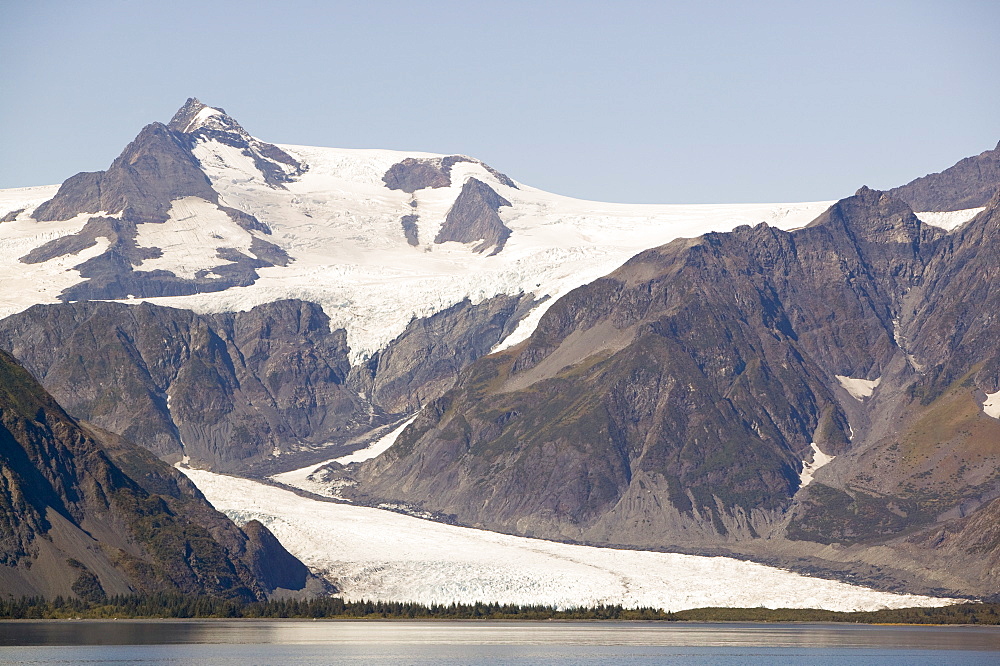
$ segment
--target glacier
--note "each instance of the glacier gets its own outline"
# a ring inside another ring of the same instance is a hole
[[[883,592],[835,581],[804,576],[788,571],[738,559],[572,545],[444,524],[384,510],[310,498],[261,482],[181,467],[213,505],[240,525],[254,518],[266,525],[288,550],[316,572],[334,582],[347,600],[412,601],[427,604],[490,602],[551,605],[561,608],[614,604],[630,607],[654,607],[671,611],[710,606],[786,608],[820,608],[841,611],[923,606],[930,607],[956,603],[953,599]]]
[[[335,327],[346,329],[353,363],[361,363],[401,334],[412,319],[430,316],[469,298],[473,305],[500,294],[533,293],[541,302],[501,346],[508,346],[526,338],[549,305],[571,290],[607,274],[640,251],[680,238],[764,222],[787,230],[808,223],[832,203],[664,205],[599,203],[560,196],[521,184],[512,187],[479,161],[457,162],[451,169],[451,186],[421,189],[411,194],[388,188],[382,179],[391,166],[409,157],[423,159],[445,157],[428,153],[278,145],[306,167],[304,172],[278,188],[268,183],[249,155],[216,140],[200,138],[192,150],[223,204],[252,215],[273,231],[265,237],[292,257],[290,265],[259,268],[259,279],[252,285],[211,293],[143,299],[157,304],[205,313],[244,311],[260,304],[290,297],[319,303]],[[25,267],[18,259],[48,240],[79,232],[90,215],[54,223],[39,223],[30,218],[32,210],[55,193],[56,186],[0,191],[0,214],[25,208],[15,221],[0,224],[0,280],[20,287],[0,293],[0,316],[10,315],[38,303],[56,303],[62,290],[82,280],[74,267],[107,248],[91,248],[79,254]],[[236,227],[205,200],[177,200],[165,225],[140,225],[139,245],[162,248],[163,255],[137,266],[137,270],[161,269],[183,277],[219,264],[214,248],[225,245],[246,251],[254,234]],[[498,214],[513,232],[502,253],[487,257],[473,251],[474,243],[431,243],[466,181],[475,176],[512,203]],[[401,218],[417,214],[420,245],[411,247],[402,231]]]

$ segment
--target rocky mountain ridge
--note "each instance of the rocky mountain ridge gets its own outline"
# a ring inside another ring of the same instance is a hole
[[[892,195],[863,188],[799,231],[785,232],[761,225],[679,241],[639,254],[611,275],[574,291],[553,305],[526,343],[473,363],[450,392],[424,410],[390,450],[348,474],[347,496],[363,502],[394,502],[455,517],[462,524],[517,534],[606,545],[780,555],[779,559],[812,558],[825,549],[851,549],[854,568],[873,565],[873,551],[885,547],[896,553],[886,577],[977,594],[995,594],[999,546],[975,538],[967,525],[986,522],[1000,491],[1000,422],[982,406],[1000,387],[1000,352],[992,335],[1000,199],[952,234],[921,223],[907,203]],[[960,573],[940,567],[946,542],[949,555],[969,563]],[[812,565],[841,567],[844,562],[828,554]],[[821,455],[832,462],[803,474]]]
[[[0,523],[0,586],[6,595],[78,596],[93,602],[114,594],[169,592],[211,595],[245,600],[264,599],[274,593],[325,592],[326,587],[282,547],[260,523],[251,523],[241,529],[215,510],[183,475],[117,435],[75,422],[6,352],[0,352]]]

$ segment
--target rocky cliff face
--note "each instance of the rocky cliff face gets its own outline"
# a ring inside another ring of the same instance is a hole
[[[478,242],[473,251],[482,252],[492,247],[492,254],[497,254],[502,250],[511,232],[498,215],[499,207],[512,205],[508,201],[499,195],[489,186],[475,178],[470,178],[465,184],[459,196],[447,214],[445,221],[435,239],[435,243],[454,241],[463,243]]]
[[[998,243],[998,201],[953,235],[922,224],[906,203],[889,194],[863,188],[805,228],[789,233],[761,225],[674,243],[642,253],[607,277],[579,289],[553,305],[527,343],[472,364],[453,390],[424,410],[391,450],[357,470],[356,500],[406,502],[420,509],[454,515],[459,522],[502,531],[586,542],[660,548],[757,550],[764,539],[803,556],[815,554],[815,543],[860,549],[890,543],[921,562],[936,558],[920,535],[1000,497],[1000,421],[983,410],[986,395],[1000,390],[996,344],[990,340]],[[983,567],[973,568],[954,587],[997,593]],[[821,456],[834,456],[833,462],[812,473]]]
[[[277,301],[244,312],[206,315],[157,306],[91,302],[34,307],[0,322],[0,348],[10,349],[74,416],[121,434],[171,462],[186,456],[194,463],[220,470],[239,470],[282,453],[304,451],[350,440],[416,409],[451,387],[460,369],[491,350],[514,327],[531,303],[531,298],[500,296],[474,306],[467,301],[425,320],[415,320],[397,340],[363,366],[351,368],[344,330],[330,330],[329,320],[318,305],[299,301]]]
[[[106,595],[166,591],[223,596],[248,600],[262,599],[280,587],[303,590],[318,584],[303,566],[273,542],[273,538],[261,525],[250,525],[246,533],[213,509],[186,478],[147,452],[114,435],[78,424],[6,353],[0,352],[0,580],[5,593],[15,595],[76,596],[97,601]],[[281,577],[269,574],[273,562],[282,568]]]

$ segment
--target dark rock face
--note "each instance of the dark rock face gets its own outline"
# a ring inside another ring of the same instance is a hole
[[[82,213],[124,213],[123,217],[135,223],[166,221],[171,200],[189,196],[196,196],[217,204],[218,197],[197,161],[190,152],[182,139],[160,123],[154,123],[145,127],[106,171],[78,174],[67,180],[60,188],[55,197],[39,206],[32,215],[39,221],[68,219]]]
[[[25,363],[74,415],[125,436],[170,461],[187,455],[197,464],[228,472],[269,459],[275,451],[307,450],[328,442],[344,442],[413,410],[451,387],[459,371],[498,343],[526,312],[531,298],[500,296],[475,306],[466,302],[425,320],[416,320],[390,347],[363,366],[351,369],[344,330],[329,331],[329,320],[318,305],[296,301],[282,301],[259,306],[248,312],[208,315],[144,304],[135,306],[97,302],[39,306],[0,321],[0,348],[8,348]]]
[[[502,197],[486,184],[474,178],[470,178],[464,185],[461,193],[447,214],[446,219],[434,241],[439,244],[449,241],[455,241],[463,243],[482,241],[472,249],[480,254],[493,246],[492,255],[498,254],[503,248],[511,233],[499,216],[498,211],[501,206],[511,206],[510,202]]]
[[[446,187],[451,185],[451,170],[454,164],[462,162],[476,163],[482,166],[503,184],[509,187],[516,188],[516,184],[507,176],[477,160],[464,156],[455,155],[442,158],[407,158],[391,167],[382,178],[389,190],[401,190],[411,194],[421,189]]]
[[[419,217],[418,215],[406,215],[401,218],[401,225],[403,229],[405,237],[409,245],[414,246],[419,245],[418,228],[417,224]]]
[[[0,517],[3,547],[0,556],[0,579],[7,594],[75,595],[96,602],[111,594],[164,591],[214,595],[250,600],[264,598],[278,585],[255,574],[255,569],[267,569],[272,559],[291,571],[288,555],[261,526],[251,526],[251,537],[213,509],[187,479],[143,450],[112,434],[80,426],[6,353],[0,352]],[[305,587],[306,578],[280,580]]]
[[[213,110],[190,98],[167,127],[157,122],[146,127],[105,172],[80,173],[64,182],[54,198],[38,207],[32,215],[36,220],[66,220],[80,214],[105,212],[115,217],[93,217],[79,233],[52,240],[20,259],[26,263],[43,262],[91,247],[102,237],[111,241],[107,252],[76,267],[85,281],[66,290],[59,298],[66,301],[181,295],[218,291],[251,284],[258,278],[256,268],[287,264],[290,259],[281,248],[255,235],[251,241],[254,258],[225,247],[216,248],[220,265],[206,268],[193,279],[179,277],[167,271],[135,271],[144,259],[156,258],[162,253],[156,248],[137,247],[138,225],[164,223],[175,200],[187,197],[197,197],[217,207],[245,230],[270,235],[270,229],[251,215],[223,205],[191,149],[198,141],[213,139],[241,149],[253,159],[269,184],[277,187],[305,170],[282,150],[253,138],[234,120],[220,111],[199,122],[199,112]]]
[[[460,371],[475,360],[488,354],[495,345],[508,336],[536,302],[525,295],[512,296],[501,295],[477,305],[472,305],[468,299],[430,317],[412,321],[405,331],[383,351],[375,355],[364,368],[359,368],[354,374],[352,384],[371,395],[374,403],[387,412],[396,414],[413,412],[452,388]]]
[[[1000,185],[1000,143],[997,148],[984,152],[977,156],[966,158],[944,171],[918,178],[903,186],[889,190],[891,194],[905,201],[916,211],[949,211],[980,207],[986,205],[997,192]]]
[[[136,307],[110,303],[79,303],[62,306],[37,306],[3,321],[3,346],[11,349],[48,385],[72,413],[125,436],[161,456],[176,459],[185,454],[195,461],[225,469],[269,455],[276,449],[300,442],[316,442],[368,425],[367,406],[344,386],[349,369],[344,331],[329,332],[328,320],[317,305],[293,301],[284,301],[261,306],[249,312],[209,316],[144,304]],[[358,414],[365,414],[363,424],[352,421]]]
[[[5,222],[10,222],[14,220],[26,209],[23,208],[11,211],[0,218],[0,223]]]
[[[998,592],[983,566],[956,572],[927,566],[940,555],[907,538],[1000,498],[1000,421],[982,413],[982,393],[1000,390],[1000,357],[993,318],[1000,237],[1000,200],[952,236],[921,223],[906,204],[891,195],[863,188],[803,229],[789,233],[760,225],[673,243],[638,255],[608,277],[579,288],[552,306],[528,342],[470,365],[453,390],[428,406],[387,453],[359,468],[356,500],[404,502],[422,510],[454,515],[461,523],[508,532],[593,543],[761,554],[815,557],[819,544],[838,543],[851,549],[842,556],[856,564],[878,561],[872,544],[887,545],[901,556],[890,575],[925,587]],[[798,480],[812,443],[837,459],[804,489]],[[880,381],[873,397],[858,400],[842,388],[837,376]]]

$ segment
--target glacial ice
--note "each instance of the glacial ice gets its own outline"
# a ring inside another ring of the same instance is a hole
[[[948,605],[949,599],[882,592],[844,583],[800,575],[772,567],[729,558],[581,546],[520,537],[438,523],[388,511],[302,497],[289,491],[252,481],[193,469],[182,469],[217,508],[241,524],[255,518],[265,524],[291,553],[336,584],[347,599],[415,601],[423,604],[486,601],[526,604],[549,604],[564,608],[618,603],[628,607],[648,606],[672,610],[711,606],[752,607],[808,607],[845,610]]]

